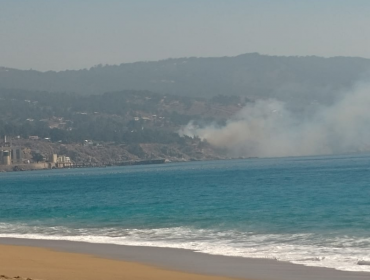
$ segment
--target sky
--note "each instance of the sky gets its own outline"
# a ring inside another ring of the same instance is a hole
[[[170,58],[193,57],[235,56],[241,54],[255,52],[271,55],[286,55],[299,56],[314,55],[327,57],[338,56],[354,56],[370,58],[370,1],[365,0],[194,0],[22,0],[0,0],[0,66],[21,69],[33,69],[42,71],[90,68],[99,64],[118,64],[139,61],[152,61]]]

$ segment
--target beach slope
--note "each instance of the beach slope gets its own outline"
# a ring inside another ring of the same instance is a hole
[[[200,275],[188,273],[172,271],[158,268],[133,262],[105,259],[82,254],[63,252],[58,252],[49,249],[21,246],[0,245],[0,279],[21,279],[60,280],[75,279],[82,280],[121,279],[155,280],[166,279],[174,279],[183,280],[187,279],[202,280],[226,280],[230,278]]]

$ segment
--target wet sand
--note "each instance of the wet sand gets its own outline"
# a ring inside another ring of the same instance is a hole
[[[230,279],[269,280],[309,280],[313,279],[328,280],[370,280],[370,273],[356,272],[346,272],[325,268],[309,267],[271,260],[208,255],[180,249],[126,246],[106,244],[97,244],[81,242],[36,240],[5,238],[0,238],[0,267],[0,275],[28,277],[32,279],[50,280],[75,279],[88,280],[101,279],[184,279],[205,280],[216,279],[222,280]]]

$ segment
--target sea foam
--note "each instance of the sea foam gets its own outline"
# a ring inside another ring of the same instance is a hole
[[[216,255],[266,259],[271,259],[309,266],[324,267],[347,271],[359,271],[370,272],[370,245],[370,237],[359,240],[355,237],[346,236],[331,238],[326,238],[322,236],[313,234],[256,234],[252,232],[222,231],[186,228],[185,227],[167,228],[143,229],[97,228],[85,228],[75,229],[64,227],[32,227],[22,224],[10,224],[0,223],[0,237],[46,240],[60,240],[132,246],[142,246],[172,248],[185,249],[208,254]]]

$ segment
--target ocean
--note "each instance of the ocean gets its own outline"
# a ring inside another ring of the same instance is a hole
[[[325,267],[351,271],[370,271],[370,265],[359,265],[359,262],[370,262],[370,154],[356,155],[235,160],[177,163],[153,165],[83,169],[71,169],[6,173],[0,173],[0,237],[78,241],[127,245],[180,248],[217,255],[273,259],[311,266]]]

